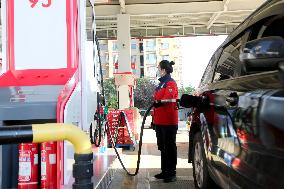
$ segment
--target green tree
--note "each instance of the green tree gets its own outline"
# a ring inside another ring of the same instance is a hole
[[[136,79],[136,87],[134,90],[134,106],[140,109],[147,109],[153,102],[153,96],[156,85],[150,80],[146,78],[140,78]],[[117,94],[113,78],[105,80],[104,79],[104,84],[105,94],[107,102],[107,106],[110,108],[118,109],[118,101]]]
[[[114,78],[109,79],[105,80],[104,81],[104,85],[105,95],[107,103],[107,105],[110,109],[111,108],[117,109],[118,107],[118,102],[116,88],[114,82]]]
[[[140,109],[147,109],[153,102],[153,96],[156,86],[153,81],[150,80],[146,78],[139,78],[137,79],[136,80],[136,89],[134,89],[134,106]]]
[[[196,90],[191,86],[188,87],[183,87],[179,88],[179,97],[183,96],[181,95],[184,94],[190,94]]]

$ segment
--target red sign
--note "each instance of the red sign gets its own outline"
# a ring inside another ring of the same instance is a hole
[[[51,2],[52,4],[51,0],[44,0],[46,1],[41,3],[42,7],[46,8],[51,6]],[[37,4],[39,1],[40,0],[29,0],[31,4],[31,8],[34,8]]]
[[[136,64],[135,63],[131,63],[131,69],[136,69]]]

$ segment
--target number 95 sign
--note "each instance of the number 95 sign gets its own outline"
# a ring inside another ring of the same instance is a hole
[[[31,8],[34,8],[36,6],[41,6],[45,8],[47,8],[51,6],[52,2],[51,1],[53,0],[29,0],[31,4]]]

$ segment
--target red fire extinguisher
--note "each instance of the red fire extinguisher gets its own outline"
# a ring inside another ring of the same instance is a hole
[[[32,143],[22,143],[20,144],[19,145],[19,168],[18,185],[18,189],[37,189],[38,185],[38,144]]]
[[[56,189],[57,176],[57,172],[56,167],[57,169],[56,160],[56,142],[46,142],[41,144],[41,188],[44,189]]]

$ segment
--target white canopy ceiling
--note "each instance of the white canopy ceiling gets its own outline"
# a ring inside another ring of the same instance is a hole
[[[130,14],[131,18],[131,37],[146,37],[169,36],[211,35],[218,34],[228,34],[250,14],[266,0],[97,0],[95,5],[96,19],[96,27],[98,38],[115,38],[117,31],[117,14]],[[88,10],[87,27],[90,32],[91,30],[91,8],[89,5]]]

